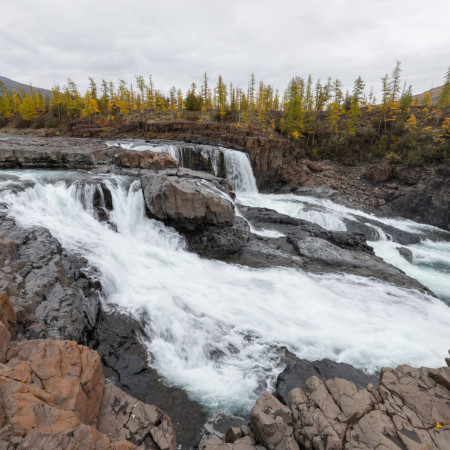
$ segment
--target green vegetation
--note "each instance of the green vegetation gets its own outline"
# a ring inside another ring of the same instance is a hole
[[[247,90],[226,83],[220,75],[212,88],[207,73],[203,75],[200,89],[194,82],[185,94],[174,86],[165,94],[156,88],[151,76],[147,80],[142,76],[136,76],[134,86],[121,79],[115,87],[113,82],[102,80],[99,88],[93,78],[89,78],[89,88],[83,96],[74,81],[68,79],[65,85],[53,87],[51,96],[44,97],[40,91],[9,91],[0,81],[0,126],[58,128],[78,119],[99,126],[112,126],[131,121],[184,120],[232,122],[241,127],[253,127],[272,135],[276,133],[293,141],[314,159],[328,157],[346,158],[361,154],[383,158],[394,164],[405,161],[412,165],[440,162],[450,157],[449,147],[450,131],[450,67],[445,76],[444,84],[436,101],[432,102],[430,93],[413,97],[411,87],[401,81],[401,66],[398,62],[391,73],[381,78],[381,99],[377,100],[372,92],[366,95],[364,82],[359,76],[355,81],[351,93],[342,91],[342,81],[329,78],[325,82],[297,76],[291,80],[282,96],[273,86],[257,81],[252,73]]]

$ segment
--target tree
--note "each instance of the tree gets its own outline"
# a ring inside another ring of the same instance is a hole
[[[96,98],[92,97],[92,91],[90,88],[86,93],[84,99],[84,105],[82,111],[82,116],[84,117],[88,117],[88,120],[90,125],[91,115],[94,114],[98,113],[99,111],[98,103]]]
[[[23,119],[27,120],[31,120],[38,116],[38,111],[35,104],[35,103],[31,95],[26,94],[23,98],[20,104],[19,108],[19,112]]]
[[[443,108],[444,107],[450,106],[450,67],[449,67],[446,73],[446,75],[444,79],[444,84],[437,103],[439,107]]]
[[[391,102],[395,102],[398,99],[400,91],[400,87],[401,79],[400,81],[401,68],[401,64],[398,60],[393,70],[391,76],[391,84],[390,88],[391,94]]]
[[[432,103],[431,91],[426,91],[422,99],[422,106],[429,107],[433,104]]]
[[[413,114],[411,114],[411,115],[407,121],[406,121],[404,129],[411,133],[412,133],[416,130],[417,126],[417,120],[415,115]]]
[[[208,82],[208,77],[206,71],[203,76],[203,82],[201,88],[201,93],[203,100],[203,107],[205,111],[209,111],[211,107],[211,93]]]
[[[216,106],[219,112],[219,116],[221,120],[222,120],[225,115],[226,110],[227,94],[227,89],[225,84],[222,79],[222,75],[219,75],[218,80],[218,82],[215,89],[215,96]]]
[[[200,111],[202,107],[203,102],[203,98],[202,96],[197,94],[196,89],[196,84],[192,83],[191,87],[188,91],[186,97],[184,101],[184,106],[186,110],[195,111]]]

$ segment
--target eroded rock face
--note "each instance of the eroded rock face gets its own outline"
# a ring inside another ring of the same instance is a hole
[[[309,379],[304,390],[296,388],[289,393],[289,405],[292,411],[296,439],[302,448],[320,449],[363,448],[376,448],[380,447],[392,449],[447,448],[450,444],[450,389],[450,368],[433,369],[423,368],[418,369],[407,366],[400,366],[396,369],[383,369],[381,373],[379,391],[369,384],[366,389],[358,389],[351,381],[335,378],[324,382],[315,376]]]
[[[197,230],[209,225],[216,226],[232,226],[234,221],[234,206],[231,200],[231,191],[227,182],[205,173],[194,172],[187,169],[181,169],[177,171],[167,171],[142,177],[142,185],[146,204],[151,216],[180,229]]]
[[[98,287],[88,274],[92,272],[84,258],[67,254],[49,231],[39,227],[28,229],[18,227],[14,220],[0,213],[0,289],[7,293],[17,314],[17,319],[19,335],[26,338],[40,338],[67,339],[85,343],[87,335],[95,324],[99,308]]]
[[[251,412],[251,423],[256,435],[268,450],[299,450],[298,445],[294,438],[294,430],[292,424],[292,411],[287,407],[281,403],[273,396],[267,392],[264,392],[257,401]]]
[[[177,448],[175,439],[175,435],[170,418],[157,407],[140,402],[111,384],[107,384],[104,389],[102,402],[98,419],[98,430],[105,435],[112,435],[122,439],[130,441],[139,446],[143,446],[146,448],[156,448],[162,450],[173,450]]]
[[[144,449],[176,450],[175,436],[170,419],[156,407],[145,404],[124,393],[112,385],[105,385],[99,353],[71,341],[31,340],[15,342],[8,351],[5,363],[0,365],[0,442],[5,444],[7,448],[51,448],[120,449],[137,448],[133,443],[140,445]]]
[[[151,169],[156,170],[175,168],[178,168],[178,162],[170,155],[164,152],[158,153],[147,151],[119,150],[114,152],[113,163],[120,167],[131,168]]]
[[[15,333],[17,329],[17,323],[16,314],[6,293],[5,292],[0,294],[0,363],[4,362],[9,345],[10,339]]]

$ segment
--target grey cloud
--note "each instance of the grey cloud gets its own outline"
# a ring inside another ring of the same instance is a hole
[[[340,78],[347,89],[351,89],[354,79],[361,74],[369,90],[371,84],[378,92],[381,76],[391,71],[397,59],[403,63],[403,78],[412,83],[416,93],[440,83],[450,62],[450,34],[448,30],[450,3],[445,0],[430,0],[426,3],[418,0],[325,0],[318,2],[291,0],[256,0],[217,2],[206,0],[130,0],[126,3],[117,0],[71,1],[42,0],[38,3],[31,0],[17,0],[2,5],[2,23],[0,27],[0,74],[27,83],[31,81],[37,86],[50,87],[56,82],[63,84],[68,76],[74,79],[82,90],[86,89],[89,75],[99,80],[103,78],[116,82],[120,77],[133,82],[135,75],[153,75],[158,87],[166,92],[172,84],[187,90],[193,80],[200,83],[203,72],[207,70],[213,84],[220,72],[226,81],[245,87],[251,73],[283,90],[293,75],[307,76],[310,72],[315,79]]]

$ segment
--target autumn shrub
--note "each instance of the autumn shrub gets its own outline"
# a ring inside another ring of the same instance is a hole
[[[402,161],[402,157],[398,154],[394,152],[390,152],[386,154],[386,160],[391,164],[400,164]]]

